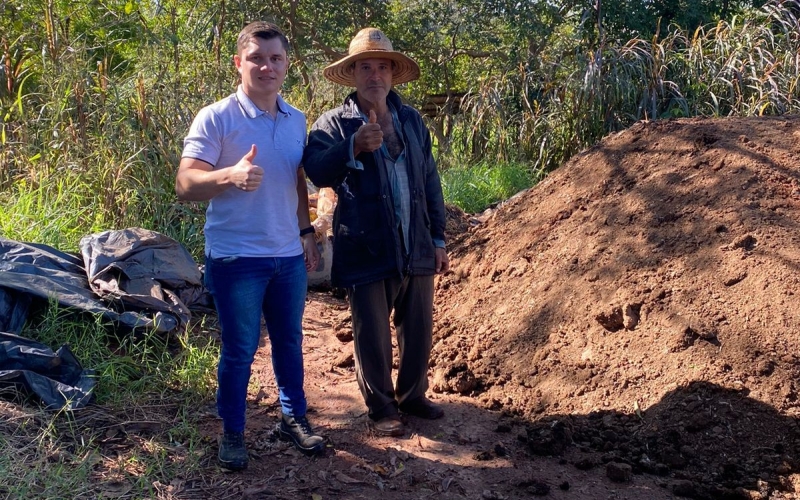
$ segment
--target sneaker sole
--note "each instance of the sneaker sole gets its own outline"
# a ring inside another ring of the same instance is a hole
[[[403,428],[391,430],[381,430],[373,427],[373,431],[378,435],[386,437],[399,437],[405,435],[405,429]]]
[[[241,463],[243,462],[233,462],[235,461],[226,462],[218,458],[218,464],[222,467],[229,470],[234,471],[239,471],[247,469],[248,464],[247,462]]]

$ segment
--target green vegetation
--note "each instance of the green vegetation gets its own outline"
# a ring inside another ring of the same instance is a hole
[[[168,339],[156,332],[116,335],[112,326],[99,317],[91,318],[51,305],[37,321],[28,325],[26,336],[48,345],[55,346],[67,343],[75,353],[80,353],[81,364],[96,370],[99,382],[94,394],[99,401],[116,406],[124,406],[142,394],[180,390],[184,392],[181,397],[197,402],[202,401],[212,395],[215,381],[217,349],[213,344],[201,317],[199,324],[193,325],[194,334],[187,330]]]
[[[27,326],[25,336],[55,347],[66,344],[78,355],[82,364],[95,370],[98,381],[95,394],[98,405],[71,412],[48,413],[26,403],[22,409],[1,401],[0,408],[4,416],[15,413],[14,418],[6,418],[0,426],[0,473],[7,479],[0,487],[0,496],[7,498],[80,498],[115,497],[130,492],[137,498],[154,495],[153,481],[159,478],[164,480],[197,468],[206,446],[196,428],[198,406],[209,403],[213,397],[218,349],[202,320],[169,340],[156,332],[120,335],[100,319],[68,311],[52,304],[38,320]],[[121,442],[118,457],[101,456],[97,450],[101,444]]]
[[[586,9],[584,2],[384,1],[355,2],[343,9],[339,2],[275,2],[269,6],[250,1],[235,3],[132,0],[108,3],[49,0],[43,9],[35,2],[2,3],[0,25],[3,63],[0,67],[0,227],[6,237],[53,244],[64,250],[74,250],[79,236],[111,228],[138,226],[160,231],[183,242],[195,256],[201,254],[203,205],[176,202],[172,184],[186,130],[198,108],[231,92],[237,77],[230,60],[239,28],[253,18],[274,19],[285,27],[293,45],[293,66],[283,94],[308,114],[309,122],[342,98],[346,90],[327,83],[319,70],[344,50],[350,35],[365,24],[381,25],[397,46],[420,61],[423,78],[399,89],[411,103],[424,108],[432,94],[445,99],[450,112],[431,112],[428,117],[442,171],[457,168],[486,175],[476,165],[516,165],[533,173],[547,173],[609,132],[623,129],[637,120],[700,115],[711,116],[773,114],[797,111],[800,71],[793,58],[800,46],[796,1],[650,2],[633,17],[622,3],[597,3]],[[451,199],[469,211],[491,201]]]
[[[399,89],[407,101],[426,110],[448,201],[474,214],[532,185],[576,153],[636,121],[678,117],[780,114],[800,111],[800,33],[798,1],[657,0],[642,2],[415,0],[224,2],[203,0],[45,1],[0,2],[0,235],[10,239],[48,244],[65,251],[76,251],[81,237],[94,232],[136,226],[155,230],[181,241],[197,258],[202,251],[203,204],[177,202],[172,188],[183,138],[197,110],[233,91],[237,76],[230,61],[239,29],[251,19],[275,20],[287,31],[293,46],[291,73],[285,85],[285,98],[307,112],[309,122],[342,99],[346,91],[323,80],[320,68],[344,52],[349,38],[364,25],[380,26],[401,50],[419,60],[423,78]],[[212,401],[217,347],[201,318],[175,338],[164,339],[155,334],[119,337],[106,325],[53,307],[26,327],[24,334],[55,347],[68,342],[85,365],[98,371],[97,406],[85,411],[53,414],[0,401],[0,409],[15,416],[0,422],[0,495],[8,498],[155,497],[154,482],[169,483],[179,470],[192,470],[206,447],[194,429],[194,408]],[[127,444],[114,459],[98,455],[98,445],[115,440],[116,432],[128,434]],[[444,108],[437,113],[431,96]]]
[[[451,203],[458,206],[467,213],[477,213],[510,197],[518,192],[530,187],[539,181],[544,174],[540,172],[538,176],[532,174],[524,165],[515,163],[503,163],[495,165],[484,162],[462,167],[452,167],[444,171],[441,176],[445,198]]]

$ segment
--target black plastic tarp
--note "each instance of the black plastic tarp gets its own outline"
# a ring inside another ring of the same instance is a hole
[[[190,310],[193,306],[206,307],[209,302],[207,293],[202,284],[202,273],[187,250],[175,240],[156,232],[139,228],[133,228],[117,231],[107,231],[83,238],[79,241],[90,289],[118,310],[133,311],[155,311],[154,323],[158,330],[167,331],[186,324],[191,316]]]
[[[45,245],[21,242],[0,238],[0,330],[20,334],[33,300],[55,301],[61,306],[98,314],[122,327],[170,332],[186,324],[190,317],[190,309],[209,311],[212,303],[202,284],[202,275],[198,267],[184,247],[174,240],[156,232],[139,228],[108,231],[85,237],[80,241],[81,255],[70,254]]]
[[[0,330],[19,334],[27,318],[31,304],[35,299],[54,300],[66,307],[72,307],[94,313],[107,313],[107,308],[89,288],[82,260],[78,255],[65,253],[54,248],[33,243],[22,243],[0,237]]]
[[[20,336],[0,332],[0,385],[21,387],[25,393],[34,394],[40,398],[45,407],[52,409],[76,409],[84,406],[90,402],[95,384],[94,372],[83,368],[68,346],[63,344],[55,353],[48,346]]]
[[[169,333],[186,325],[193,311],[212,312],[213,304],[202,283],[202,273],[186,249],[173,239],[153,231],[137,228],[107,231],[82,238],[80,242],[81,254],[66,253],[45,245],[21,242],[0,238],[0,328],[6,354],[0,353],[0,386],[4,382],[21,383],[41,396],[47,405],[57,405],[56,393],[70,395],[61,399],[62,403],[83,404],[88,400],[80,394],[91,389],[85,381],[91,377],[74,374],[81,373],[80,364],[65,344],[55,354],[48,348],[18,336],[35,305],[56,303],[61,307],[100,315],[118,327],[129,331],[144,330]],[[38,370],[45,364],[42,359],[50,359],[51,367],[58,366],[61,374],[70,377],[53,379],[50,386],[41,379],[35,383],[34,372],[47,379],[47,374]],[[80,384],[69,389],[70,382]]]

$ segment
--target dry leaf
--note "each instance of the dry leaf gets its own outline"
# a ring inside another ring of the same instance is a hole
[[[395,469],[395,470],[391,476],[391,477],[395,477],[402,473],[405,469],[403,462],[399,462]]]
[[[249,498],[259,498],[263,496],[272,496],[275,494],[265,485],[261,485],[257,486],[253,486],[244,490],[242,493],[242,497],[246,499]]]
[[[449,477],[442,480],[442,492],[447,492],[453,480],[453,477]]]
[[[83,464],[87,465],[90,467],[92,467],[103,462],[103,457],[98,453],[94,451],[89,451],[81,458],[76,460]]]
[[[126,495],[131,491],[132,487],[128,482],[116,481],[105,482],[101,484],[99,488],[102,492],[104,497],[109,498],[119,498]]]
[[[346,484],[362,484],[363,481],[350,477],[339,471],[335,471],[334,474],[335,478],[339,481]]]

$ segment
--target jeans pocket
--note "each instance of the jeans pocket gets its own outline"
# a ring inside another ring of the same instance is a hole
[[[212,260],[214,264],[222,265],[229,264],[233,263],[241,257],[238,256],[226,256],[228,257],[214,258],[209,259]]]

